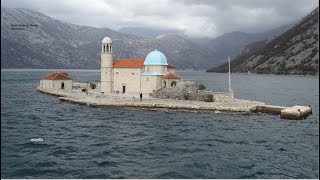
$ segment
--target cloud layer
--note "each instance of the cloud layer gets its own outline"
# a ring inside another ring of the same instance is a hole
[[[255,32],[259,32],[285,25],[299,20],[309,13],[319,5],[317,0],[220,0],[66,0],[5,0],[0,2],[2,6],[12,8],[26,8],[40,12],[57,19],[76,24],[86,25],[98,27],[108,27],[116,30],[123,27],[133,26],[136,27],[149,27],[165,29],[176,29],[185,32],[186,35],[200,37],[215,37],[228,32],[234,31]]]

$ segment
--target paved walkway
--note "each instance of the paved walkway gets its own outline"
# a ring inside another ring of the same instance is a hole
[[[217,110],[222,111],[245,112],[250,112],[255,110],[256,106],[265,104],[260,102],[240,99],[235,99],[231,102],[210,102],[194,101],[182,100],[160,99],[148,97],[144,97],[141,102],[140,99],[129,96],[125,96],[116,94],[110,95],[99,95],[94,93],[90,94],[90,93],[81,92],[81,90],[74,90],[70,91],[64,90],[45,90],[38,87],[37,90],[46,93],[54,95],[61,96],[59,100],[67,101],[80,104],[84,104],[97,107],[107,106],[124,107],[150,108],[158,108],[179,109],[216,111]]]

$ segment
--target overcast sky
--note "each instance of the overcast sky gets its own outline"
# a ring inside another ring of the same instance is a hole
[[[168,29],[175,29],[184,31],[186,35],[202,37],[215,37],[224,33],[233,31],[256,32],[260,32],[294,22],[302,18],[314,9],[319,6],[318,0],[1,0],[1,5],[5,7],[14,8],[26,8],[43,13],[53,18],[76,24],[87,25],[97,27],[108,27],[117,30],[120,28],[130,26],[143,26]]]

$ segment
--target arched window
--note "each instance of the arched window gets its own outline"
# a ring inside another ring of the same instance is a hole
[[[106,48],[104,44],[103,46],[103,53],[107,52],[106,51]]]
[[[164,81],[164,86],[166,86],[166,81]]]
[[[65,87],[64,82],[61,82],[61,89],[64,89]]]
[[[176,81],[172,81],[171,84],[171,86],[176,86]]]

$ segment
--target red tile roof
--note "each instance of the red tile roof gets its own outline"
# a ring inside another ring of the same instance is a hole
[[[167,67],[168,68],[177,68],[172,64],[168,64]]]
[[[53,73],[46,76],[41,79],[45,80],[72,80],[68,75],[68,73],[64,72],[55,72],[57,73]]]
[[[180,77],[172,73],[167,73],[166,75],[162,76],[162,78],[167,79],[180,79]]]
[[[114,62],[113,63],[113,67],[116,68],[142,68],[144,64],[144,60],[140,59],[120,59],[122,60],[117,60]]]

